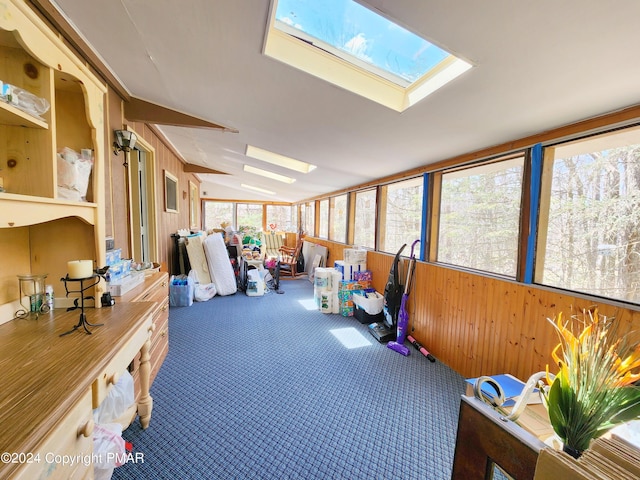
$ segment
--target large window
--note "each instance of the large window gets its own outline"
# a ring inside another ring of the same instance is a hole
[[[310,202],[304,205],[304,229],[306,235],[315,236],[315,202]]]
[[[283,205],[266,205],[266,226],[268,230],[291,232],[297,232],[297,209],[295,206]]]
[[[524,167],[523,155],[478,166],[442,173],[437,254],[437,260],[441,262],[499,274],[515,278],[517,273],[521,198]]]
[[[319,228],[318,237],[328,239],[329,224],[329,199],[319,201]]]
[[[346,235],[348,211],[347,193],[345,194],[330,198],[330,225],[329,239],[336,242],[346,243]]]
[[[596,136],[545,149],[543,187],[549,194],[542,195],[536,280],[541,283],[562,288],[636,303],[640,303],[640,126],[629,129]]]
[[[355,194],[354,245],[375,249],[375,241],[376,201],[376,188],[370,190],[360,191]]]
[[[205,230],[218,229],[222,228],[222,224],[227,224],[235,227],[234,220],[234,203],[228,202],[204,201],[203,204],[204,220],[203,225]]]
[[[261,204],[257,204],[237,203],[236,206],[237,228],[242,234],[257,238],[260,231],[262,231],[263,205]]]
[[[422,176],[412,179],[383,186],[381,190],[382,207],[380,214],[381,243],[380,250],[395,253],[404,244],[410,245],[417,239],[421,238],[423,184]],[[410,255],[406,248],[403,254]]]

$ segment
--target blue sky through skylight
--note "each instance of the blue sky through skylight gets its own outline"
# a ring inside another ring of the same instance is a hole
[[[278,0],[275,19],[363,61],[403,79],[409,83],[416,81],[449,55],[449,54],[431,43],[368,9],[352,0]]]

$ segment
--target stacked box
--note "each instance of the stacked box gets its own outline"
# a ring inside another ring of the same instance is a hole
[[[340,284],[338,292],[339,308],[339,313],[343,316],[354,316],[354,305],[352,296],[354,292],[359,292],[363,291],[363,286],[357,282],[350,280],[342,280]]]
[[[111,267],[121,260],[121,249],[119,248],[117,249],[110,250],[106,252],[106,265]]]
[[[114,281],[110,281],[108,284],[108,289],[109,293],[113,296],[121,296],[125,294],[137,286],[144,282],[145,276],[143,273],[136,273],[132,274],[129,274]]]
[[[359,271],[353,273],[353,280],[354,280],[363,285],[364,288],[370,288],[372,283],[372,270],[363,270]]]
[[[131,274],[131,259],[126,259],[124,260],[120,260],[109,266],[108,275],[108,282],[115,282],[120,280],[126,277]]]
[[[360,272],[366,270],[366,263],[367,251],[362,249],[344,249],[343,253],[344,257],[344,260],[335,261],[335,268],[343,272],[343,280],[355,280],[354,275],[356,272]]]

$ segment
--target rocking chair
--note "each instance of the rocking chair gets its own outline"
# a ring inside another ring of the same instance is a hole
[[[302,248],[303,239],[301,236],[297,242],[295,248],[291,247],[283,246],[279,248],[280,256],[279,263],[280,261],[280,276],[286,276],[295,277],[305,272],[297,272],[297,265],[299,256]]]

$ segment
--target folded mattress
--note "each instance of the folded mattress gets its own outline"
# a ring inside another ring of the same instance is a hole
[[[212,283],[203,244],[204,236],[199,234],[197,235],[191,235],[186,237],[185,241],[186,249],[191,269],[195,271],[198,279],[198,282],[202,284],[208,284]]]

